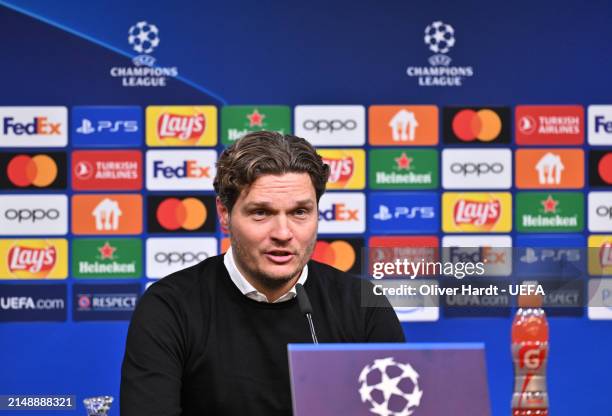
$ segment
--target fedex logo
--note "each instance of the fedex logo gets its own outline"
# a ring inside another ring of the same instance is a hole
[[[197,150],[151,150],[146,153],[147,165],[147,189],[152,190],[213,190],[213,180],[216,174],[215,163],[217,159],[217,152],[213,150]]]
[[[67,145],[67,111],[66,107],[0,107],[0,147],[63,147]]]
[[[603,146],[608,146],[612,145],[612,105],[590,105],[588,108],[588,142],[590,145]]]
[[[594,129],[595,133],[599,133],[603,132],[608,133],[612,133],[612,121],[608,121],[604,116],[596,116],[595,119]]]
[[[164,161],[158,161],[153,161],[153,174],[154,178],[158,178],[160,176],[167,178],[210,178],[210,166],[200,166],[196,160],[186,160],[180,166],[175,167],[164,165]]]
[[[365,197],[363,193],[341,192],[331,192],[323,195],[319,203],[319,233],[363,233],[365,230]]]
[[[12,117],[5,117],[3,120],[3,134],[5,135],[12,134],[20,136],[21,135],[61,135],[61,123],[49,121],[47,117],[34,117],[30,123],[22,123],[17,121]]]

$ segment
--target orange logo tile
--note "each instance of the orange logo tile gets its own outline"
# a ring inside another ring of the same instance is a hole
[[[438,106],[430,105],[398,106],[386,105],[375,105],[369,107],[369,141],[371,145],[400,146],[408,146],[413,145],[417,146],[432,145],[437,144],[439,139],[438,116]]]
[[[577,149],[556,149],[519,149],[516,153],[516,187],[523,189],[575,189],[584,187],[584,151]]]
[[[72,199],[72,230],[74,234],[112,235],[123,234],[140,234],[142,231],[142,220],[143,216],[142,199],[142,195],[118,194],[101,194],[96,195],[75,195]]]

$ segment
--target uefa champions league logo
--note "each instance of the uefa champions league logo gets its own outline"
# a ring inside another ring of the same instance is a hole
[[[155,58],[149,56],[160,43],[159,30],[156,25],[143,21],[141,21],[130,27],[128,34],[128,42],[136,52],[140,54],[139,56],[135,57],[133,61],[135,65],[139,66],[140,65],[152,66],[155,62]]]
[[[392,356],[384,359],[377,359],[363,368],[358,379],[360,385],[359,392],[362,402],[369,404],[371,413],[381,416],[409,416],[413,414],[415,409],[420,405],[423,392],[420,388],[418,382],[419,375],[410,364],[396,362]]]
[[[426,27],[425,32],[424,41],[431,51],[437,54],[429,58],[429,61],[432,66],[441,65],[449,66],[451,58],[445,55],[455,44],[454,29],[452,26],[441,21],[436,21]]]

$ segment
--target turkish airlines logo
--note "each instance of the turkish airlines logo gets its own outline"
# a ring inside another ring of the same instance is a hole
[[[113,235],[122,234],[140,234],[142,231],[142,198],[140,195],[120,194],[103,194],[101,195],[75,195],[72,199],[72,229],[74,234],[101,234]]]
[[[34,239],[32,240],[0,240],[0,256],[3,260],[0,263],[0,274],[1,278],[9,279],[13,278],[36,279],[52,278],[61,279],[66,278],[67,274],[67,240],[45,239]]]
[[[584,111],[582,106],[516,106],[516,143],[520,145],[575,145],[582,144],[584,140]]]
[[[0,195],[0,235],[36,235],[40,234],[55,235],[65,235],[68,231],[68,204],[66,195],[22,195],[18,196],[10,195]]]
[[[444,136],[445,142],[458,144],[475,143],[501,143],[510,144],[510,139],[509,128],[508,124],[509,118],[509,109],[505,107],[497,108],[444,108],[443,112]]]
[[[314,146],[327,145],[337,146],[358,145],[363,145],[365,142],[365,108],[362,106],[315,106],[305,105],[295,107],[295,135],[302,137],[306,137]]]
[[[216,173],[215,164],[217,157],[217,152],[213,150],[191,150],[187,151],[179,150],[164,150],[158,151],[147,151],[147,188],[151,190],[213,190],[213,180]]]
[[[445,193],[443,196],[444,213],[443,222],[443,230],[447,232],[507,232],[511,230],[511,197],[509,193]]]
[[[519,149],[516,153],[516,185],[518,188],[531,189],[545,188],[554,189],[569,189],[582,188],[584,185],[584,154],[582,150],[574,149]]]
[[[66,154],[62,152],[50,152],[43,154],[3,153],[0,154],[0,172],[5,173],[4,175],[0,175],[0,188],[5,189],[62,189],[66,187]]]
[[[140,151],[134,150],[124,151],[74,151],[72,159],[72,168],[73,174],[72,181],[72,185],[75,190],[138,190],[142,188],[142,156]]]
[[[195,232],[214,232],[216,221],[214,205],[214,197],[210,196],[149,196],[148,201],[148,228],[149,232],[157,233],[178,232],[184,233]]]
[[[438,143],[438,108],[435,106],[371,106],[369,109],[369,131],[370,143],[376,145],[399,145],[403,146],[418,145],[433,145]]]
[[[205,237],[199,238],[188,237],[186,238],[148,238],[146,242],[147,260],[147,277],[152,278],[162,278],[174,272],[196,264],[218,254],[217,243],[217,239]]]
[[[0,145],[7,147],[63,147],[67,145],[67,111],[66,107],[0,107]]]
[[[443,187],[449,189],[509,189],[512,185],[512,154],[510,150],[504,149],[476,149],[472,150],[454,149],[444,149],[442,155]]]

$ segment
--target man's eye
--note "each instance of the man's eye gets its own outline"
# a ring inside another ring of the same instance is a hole
[[[299,217],[303,217],[307,215],[310,212],[306,209],[301,209],[303,208],[299,209],[298,208],[295,212],[295,215]]]
[[[264,210],[256,210],[252,211],[253,216],[258,217],[265,217],[267,214],[268,213]]]

